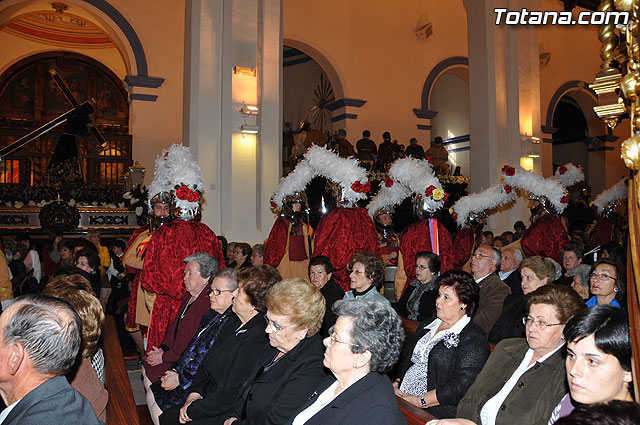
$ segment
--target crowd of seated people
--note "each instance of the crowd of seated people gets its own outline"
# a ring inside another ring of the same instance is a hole
[[[405,424],[398,402],[403,401],[436,418],[431,424],[524,424],[567,423],[590,409],[606,412],[634,411],[626,291],[624,248],[614,243],[603,245],[594,257],[581,235],[574,235],[562,249],[562,265],[542,256],[526,256],[512,244],[525,230],[518,224],[502,234],[485,232],[469,260],[471,274],[457,269],[440,275],[440,256],[428,251],[416,253],[416,277],[397,298],[383,293],[384,263],[376,255],[357,251],[348,262],[350,289],[345,292],[332,278],[333,266],[326,256],[310,258],[307,279],[282,279],[277,270],[261,263],[264,245],[220,239],[225,257],[222,265],[207,253],[194,253],[184,259],[184,297],[159,346],[150,348],[143,360],[144,385],[151,418],[155,424],[307,424],[336,423]],[[74,366],[64,373],[71,385],[89,401],[97,417],[104,421],[108,394],[104,384],[104,359],[98,346],[105,315],[124,313],[129,296],[129,275],[121,260],[127,241],[116,239],[104,245],[98,233],[80,239],[52,234],[41,247],[27,235],[3,241],[9,269],[13,276],[29,274],[32,284],[23,287],[24,293],[40,293],[63,299],[76,310],[83,324],[80,354]]]

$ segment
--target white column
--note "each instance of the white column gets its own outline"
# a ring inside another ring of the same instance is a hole
[[[524,8],[531,10],[540,10],[540,0],[464,0],[468,18],[469,56],[470,148],[471,192],[478,192],[492,185],[499,179],[502,166],[506,164],[517,165],[540,172],[540,159],[526,159],[527,150],[522,135],[541,137],[540,118],[540,103],[539,52],[537,28],[533,26],[495,24],[496,19],[495,8],[505,8],[511,11],[519,11]],[[519,198],[517,204],[507,211],[492,216],[489,222],[491,227],[498,231],[512,230],[513,223],[518,220],[527,221],[526,199]]]
[[[231,240],[255,242],[264,240],[275,218],[269,211],[269,197],[280,176],[281,112],[280,102],[281,82],[282,5],[280,0],[189,0],[187,4],[187,49],[189,56],[185,60],[184,140],[190,146],[197,157],[207,183],[206,203],[203,207],[203,221],[220,234]],[[243,117],[239,111],[243,102],[259,106],[259,116]],[[261,131],[257,135],[241,133],[239,128],[242,123],[259,126]],[[256,76],[236,74],[232,71],[235,67],[256,68]]]

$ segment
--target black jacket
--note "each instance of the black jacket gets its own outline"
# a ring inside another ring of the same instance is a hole
[[[503,306],[502,312],[489,334],[488,341],[494,345],[504,339],[511,338],[525,338],[525,327],[521,319],[526,315],[527,307],[527,303],[526,298],[523,293],[518,294],[511,294],[506,297]]]
[[[512,294],[518,294],[522,295],[523,293],[521,283],[522,280],[521,275],[518,269],[516,269],[505,279],[502,281],[510,287]]]
[[[323,368],[323,361],[324,347],[321,342],[320,336],[316,334],[299,342],[294,349],[289,352],[264,373],[260,373],[265,365],[273,359],[277,351],[273,349],[265,352],[257,368],[249,375],[250,379],[245,382],[243,394],[235,403],[236,411],[234,416],[240,419],[234,425],[272,425],[285,423],[299,410],[301,405],[311,396],[315,389],[326,377]]]
[[[440,404],[426,409],[427,412],[438,418],[452,418],[456,416],[457,405],[482,369],[490,354],[490,350],[483,330],[471,321],[462,330],[459,335],[459,342],[457,347],[447,348],[443,339],[433,347],[429,355],[428,364],[428,392],[436,388],[436,395]],[[418,341],[429,332],[426,327],[431,321],[421,323],[401,357],[400,377],[404,376],[409,367],[413,365],[411,357]]]
[[[375,372],[371,372],[348,388],[306,422],[305,425],[406,425],[406,421],[400,410],[390,381],[386,376]],[[311,397],[298,412],[299,413],[314,403],[319,395],[335,382],[335,378],[329,376],[316,390]],[[286,424],[291,425],[297,413]]]
[[[322,337],[327,337],[330,329],[335,323],[337,320],[337,315],[332,311],[332,307],[335,302],[344,298],[345,293],[343,289],[331,278],[324,286],[321,291],[326,303],[326,309],[320,333]]]
[[[430,291],[425,292],[420,299],[419,308],[418,321],[421,322],[427,320],[429,324],[435,316],[435,300],[437,296],[435,289]],[[404,316],[409,317],[409,312],[407,308],[407,303],[411,294],[416,288],[415,286],[408,285],[401,298],[396,302],[391,305],[397,313]]]
[[[217,340],[203,360],[193,380],[190,392],[198,392],[203,398],[192,403],[187,410],[189,417],[194,420],[191,424],[199,423],[198,419],[207,424],[208,418],[219,416],[232,416],[234,402],[241,393],[242,386],[256,365],[265,351],[271,349],[268,339],[264,331],[265,327],[263,315],[258,314],[238,330],[240,322],[234,313],[223,327]],[[179,411],[182,406],[177,406],[165,411],[160,417],[160,424],[178,424]]]

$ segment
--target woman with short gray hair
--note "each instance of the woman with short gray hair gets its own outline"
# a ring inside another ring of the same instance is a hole
[[[184,263],[187,264],[190,262],[194,262],[198,264],[200,276],[209,276],[208,284],[213,281],[215,275],[219,268],[218,261],[211,255],[207,253],[201,252],[197,252],[189,256],[184,259]]]
[[[387,302],[365,299],[345,299],[335,302],[333,310],[339,317],[329,337],[323,340],[326,347],[323,364],[336,376],[327,378],[317,389],[301,410],[289,423],[293,425],[312,424],[321,423],[359,423],[387,425],[402,424],[406,423],[399,409],[391,383],[385,374],[397,361],[404,336],[399,317]]]
[[[590,271],[591,267],[586,264],[579,264],[569,271],[567,272],[567,276],[572,277],[571,287],[585,300],[588,300],[590,297]]]

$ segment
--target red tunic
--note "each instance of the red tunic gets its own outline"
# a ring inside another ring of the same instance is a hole
[[[568,241],[568,235],[566,230],[562,224],[561,219],[557,215],[546,213],[535,221],[525,232],[521,239],[521,246],[525,256],[530,256],[539,255],[545,257],[549,257],[562,264],[562,248]]]
[[[404,268],[407,278],[407,283],[411,282],[416,278],[415,269],[415,256],[418,252],[425,251],[433,252],[432,249],[429,224],[429,220],[420,220],[409,225],[401,235],[400,249],[403,259]],[[439,256],[441,261],[441,267],[440,272],[443,273],[454,267],[454,257],[452,244],[452,240],[450,234],[444,225],[438,221]]]
[[[334,269],[333,278],[345,291],[350,289],[350,280],[347,270],[347,266],[354,253],[359,252],[373,253],[382,258],[375,225],[365,209],[361,208],[352,208],[338,207],[322,218],[317,228],[314,240],[313,257],[323,255],[329,258]]]
[[[592,233],[591,240],[591,246],[595,248],[596,247],[604,244],[610,241],[617,242],[619,237],[619,233],[613,221],[605,217],[601,217],[597,222]]]
[[[174,221],[160,227],[153,235],[145,253],[144,267],[140,276],[140,283],[145,290],[157,294],[151,316],[148,335],[147,352],[154,346],[159,346],[165,335],[167,327],[175,318],[181,301],[186,291],[183,282],[184,258],[197,252],[204,252],[210,254],[217,259],[220,268],[224,268],[224,258],[215,233],[205,224],[191,221]]]
[[[472,229],[467,226],[460,230],[455,236],[453,244],[454,269],[461,269],[469,261],[470,255],[474,252],[475,244],[475,235]]]

